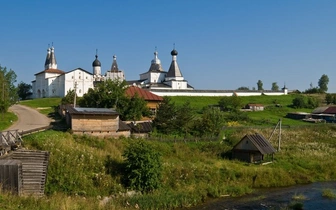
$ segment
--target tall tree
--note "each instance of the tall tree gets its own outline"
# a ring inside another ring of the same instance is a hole
[[[85,94],[83,96],[79,102],[79,105],[83,107],[109,108],[113,108],[120,113],[120,119],[127,120],[139,120],[139,116],[147,116],[149,112],[147,112],[147,103],[142,98],[136,97],[131,98],[127,97],[125,92],[128,84],[124,81],[114,80],[109,80],[96,84],[95,88],[90,90]]]
[[[219,110],[218,108],[214,107],[208,107],[203,110],[203,113],[201,117],[196,123],[195,130],[199,132],[200,135],[209,135],[218,136],[221,130],[225,123],[225,113]]]
[[[0,66],[0,110],[3,114],[3,119],[4,117],[4,113],[7,112],[8,108],[17,101],[18,97],[17,93],[17,89],[14,84],[16,82],[16,78],[17,76],[14,71],[10,69],[9,72],[6,67],[4,67]]]
[[[124,120],[130,120],[134,121],[139,120],[143,117],[146,116],[150,116],[150,111],[148,107],[147,106],[147,102],[143,99],[138,96],[138,94],[135,94],[133,97],[125,99],[124,104],[125,102],[125,106],[120,107],[118,110],[118,111],[121,115],[121,119]]]
[[[278,91],[279,89],[279,87],[275,81],[274,83],[273,81],[271,90],[274,91]]]
[[[21,81],[18,85],[17,87],[18,95],[22,100],[24,100],[31,96],[32,94],[32,86],[31,84],[27,84]]]
[[[74,104],[75,95],[75,91],[71,89],[70,89],[65,96],[65,97],[62,98],[61,103],[62,104]]]
[[[232,96],[230,97],[225,97],[221,98],[219,102],[218,103],[222,110],[225,111],[234,111],[240,109],[242,105],[242,99],[240,97],[236,96]]]
[[[327,92],[328,88],[329,78],[327,75],[323,74],[320,79],[319,78],[318,85],[321,93],[322,92],[324,93]]]
[[[84,94],[83,98],[80,103],[80,106],[92,107],[101,108],[115,108],[117,109],[121,107],[122,103],[122,101],[126,99],[126,95],[125,92],[127,85],[126,81],[112,80],[108,80],[103,82],[97,83],[94,89],[89,89],[88,93]]]
[[[177,110],[175,103],[171,101],[170,97],[165,96],[164,98],[163,96],[163,100],[158,106],[155,118],[153,121],[153,125],[157,130],[157,131],[161,133],[168,134],[172,133],[176,130],[174,129],[175,125],[175,122]]]
[[[260,80],[258,80],[257,85],[258,90],[263,90],[263,82]]]

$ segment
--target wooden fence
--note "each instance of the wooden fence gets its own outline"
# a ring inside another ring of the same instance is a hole
[[[24,150],[18,150],[11,153],[0,158],[0,184],[3,190],[8,190],[16,194],[20,195],[24,195],[43,196],[44,192],[47,175],[49,156],[49,152],[44,151]]]
[[[0,132],[0,156],[1,156],[14,149],[21,145],[22,141],[22,139],[18,131],[19,130],[10,130],[8,131],[4,131]]]

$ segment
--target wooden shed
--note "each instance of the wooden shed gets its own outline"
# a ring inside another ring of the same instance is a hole
[[[263,161],[265,155],[272,155],[273,160],[273,156],[276,151],[274,148],[266,138],[260,134],[256,133],[257,134],[252,134],[246,135],[233,147],[232,151],[232,155],[233,159],[237,159],[243,161],[249,162],[251,163],[256,162]]]
[[[86,134],[95,136],[106,137],[113,137],[126,136],[126,137],[130,136],[130,128],[122,122],[119,118],[119,113],[112,109],[104,108],[93,108],[77,107],[67,106],[66,120],[71,129],[74,134]]]

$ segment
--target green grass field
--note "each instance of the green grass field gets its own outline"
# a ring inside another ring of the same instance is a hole
[[[16,115],[15,114],[11,112],[8,112],[3,115],[4,114],[0,113],[0,131],[5,129],[9,127],[18,119]]]
[[[252,121],[243,124],[247,125],[272,125],[277,123],[279,119],[283,119],[282,120],[283,125],[304,125],[309,124],[306,122],[285,118],[286,114],[290,112],[305,112],[310,113],[313,109],[295,109],[290,106],[293,100],[297,95],[293,94],[277,96],[268,96],[264,95],[260,96],[247,96],[241,97],[243,106],[250,103],[255,103],[264,105],[266,107],[264,111],[246,112],[251,120]],[[186,102],[189,102],[191,106],[196,110],[196,113],[201,113],[202,108],[211,105],[217,105],[219,101],[222,97],[203,97],[181,96],[170,97],[176,105],[181,105]]]
[[[329,124],[290,128],[286,128],[282,130],[281,150],[275,154],[275,161],[271,164],[266,165],[252,164],[229,159],[227,155],[235,144],[245,135],[257,132],[267,137],[272,133],[272,128],[254,129],[249,128],[230,130],[225,140],[190,142],[166,142],[153,140],[149,142],[154,148],[162,154],[163,171],[162,178],[162,187],[151,193],[128,197],[122,195],[128,190],[121,183],[120,179],[122,172],[120,167],[124,160],[122,155],[127,145],[131,144],[138,139],[123,138],[117,139],[106,138],[102,139],[85,136],[76,136],[66,132],[47,131],[24,137],[25,146],[31,149],[45,150],[50,152],[46,190],[46,196],[41,198],[27,197],[19,197],[4,193],[0,193],[0,209],[114,209],[133,209],[138,206],[142,209],[163,209],[186,208],[199,204],[211,198],[219,198],[223,196],[238,196],[250,193],[257,188],[270,188],[321,181],[335,180],[336,148],[334,137],[336,133],[336,126]],[[103,205],[100,204],[105,196],[112,197],[110,201]],[[277,134],[271,140],[272,145],[277,149]]]
[[[40,113],[47,115],[49,115],[53,113],[55,109],[55,107],[59,105],[61,103],[61,99],[63,98],[40,98],[38,99],[28,100],[20,101],[20,104],[23,105],[33,108],[37,109]]]

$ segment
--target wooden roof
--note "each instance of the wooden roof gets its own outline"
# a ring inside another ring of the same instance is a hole
[[[152,131],[152,123],[150,122],[139,122],[135,124],[135,123],[132,122],[127,125],[131,128],[132,133],[148,133]]]
[[[243,137],[233,148],[234,151],[236,147],[236,146],[240,144],[242,142],[240,141],[246,140],[246,138],[256,147],[261,154],[271,154],[276,152],[276,150],[274,148],[266,138],[260,134],[256,133],[257,134],[248,134]]]
[[[136,94],[140,97],[147,101],[162,101],[163,99],[162,97],[154,94],[148,91],[135,86],[131,86],[126,89],[126,95],[132,97]]]

